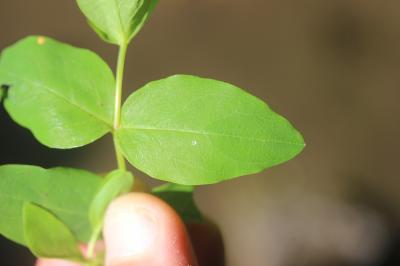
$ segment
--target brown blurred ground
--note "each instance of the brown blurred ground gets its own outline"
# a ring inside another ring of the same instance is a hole
[[[135,40],[129,51],[125,82],[127,94],[149,81],[178,73],[189,73],[228,81],[240,86],[268,102],[272,108],[289,118],[304,135],[307,143],[305,151],[295,160],[262,173],[215,185],[200,188],[196,196],[203,210],[221,226],[226,242],[229,265],[269,266],[310,265],[376,265],[400,224],[400,184],[398,170],[399,161],[400,133],[400,5],[398,1],[324,0],[201,0],[161,0],[152,18]],[[0,50],[28,34],[43,34],[79,46],[93,49],[101,55],[113,66],[117,48],[100,42],[97,37],[87,26],[74,1],[35,0],[0,0]],[[38,163],[43,165],[64,164],[63,158],[55,159],[54,154],[65,157],[69,165],[88,167],[95,171],[106,171],[115,165],[110,141],[106,139],[90,146],[88,151],[53,152],[28,142],[28,134],[14,127],[3,113],[0,122],[0,136],[10,138],[0,150],[1,163]],[[52,159],[40,162],[39,154]]]

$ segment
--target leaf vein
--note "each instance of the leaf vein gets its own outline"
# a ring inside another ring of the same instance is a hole
[[[202,135],[208,137],[212,136],[223,137],[233,138],[237,139],[241,139],[266,143],[281,144],[286,144],[293,145],[304,146],[304,143],[302,143],[280,140],[267,139],[248,137],[236,135],[219,133],[215,132],[208,132],[196,130],[188,129],[161,128],[147,127],[136,126],[132,127],[133,126],[129,127],[123,127],[120,129],[135,130],[151,131],[166,132],[173,132],[187,134]]]
[[[3,71],[1,71],[7,75],[14,77],[29,84],[29,83],[35,86],[41,87],[42,88],[56,96],[79,109],[83,112],[86,113],[96,119],[105,124],[109,127],[111,128],[112,127],[111,123],[110,123],[103,118],[88,110],[70,100],[66,97],[47,86],[43,84],[30,80],[22,78],[12,73]]]

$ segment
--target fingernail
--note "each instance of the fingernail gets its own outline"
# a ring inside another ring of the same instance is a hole
[[[145,208],[136,207],[126,208],[122,210],[114,211],[111,209],[107,214],[106,224],[104,228],[104,234],[107,252],[107,265],[111,265],[119,261],[136,256],[138,257],[150,250],[154,243],[158,232],[158,225],[156,220],[150,211]],[[107,231],[111,229],[113,231]]]

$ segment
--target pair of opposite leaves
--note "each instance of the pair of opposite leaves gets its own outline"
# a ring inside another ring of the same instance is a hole
[[[287,120],[272,111],[265,103],[235,86],[219,81],[186,75],[177,75],[164,79],[151,82],[135,92],[127,99],[122,108],[120,129],[113,129],[115,81],[112,71],[102,59],[90,51],[69,46],[48,38],[32,36],[24,39],[3,51],[0,60],[0,83],[9,87],[4,104],[11,117],[22,126],[29,128],[40,142],[52,148],[72,148],[82,146],[92,142],[109,132],[113,133],[123,154],[134,166],[153,177],[175,183],[193,185],[214,183],[239,176],[258,172],[266,168],[290,159],[300,152],[304,146],[302,137]]]
[[[121,125],[117,130],[113,129],[115,82],[111,69],[97,55],[89,51],[72,47],[44,37],[29,37],[4,51],[0,59],[0,84],[8,85],[10,90],[5,101],[6,108],[13,119],[23,126],[29,128],[40,142],[52,148],[72,148],[82,146],[94,141],[108,132],[112,132],[116,137],[118,144],[124,155],[134,166],[155,178],[176,183],[195,185],[213,183],[239,176],[253,173],[290,159],[300,152],[304,146],[302,137],[286,120],[269,109],[266,104],[236,87],[223,82],[186,75],[178,75],[150,83],[131,95],[122,108]],[[127,45],[141,28],[157,4],[158,0],[77,0],[78,5],[95,31],[108,42],[122,46]]]

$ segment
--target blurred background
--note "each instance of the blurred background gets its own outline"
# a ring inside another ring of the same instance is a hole
[[[400,183],[399,179],[400,93],[400,1],[327,0],[161,0],[152,17],[131,45],[128,56],[125,84],[126,96],[149,81],[178,73],[188,73],[227,81],[243,88],[266,101],[274,110],[288,118],[304,135],[307,147],[301,155],[289,162],[258,174],[210,186],[200,186],[196,192],[196,199],[202,210],[220,226],[225,241],[228,266],[400,266]],[[117,51],[116,47],[102,43],[89,28],[74,1],[34,0],[0,0],[0,51],[26,35],[41,34],[96,51],[114,68]],[[63,165],[86,168],[96,172],[104,172],[116,166],[110,138],[106,137],[84,149],[61,151],[47,149],[34,140],[29,132],[13,123],[0,106],[0,164],[13,163],[35,164],[45,167]],[[28,251],[0,237],[0,266],[33,265],[33,258]]]

